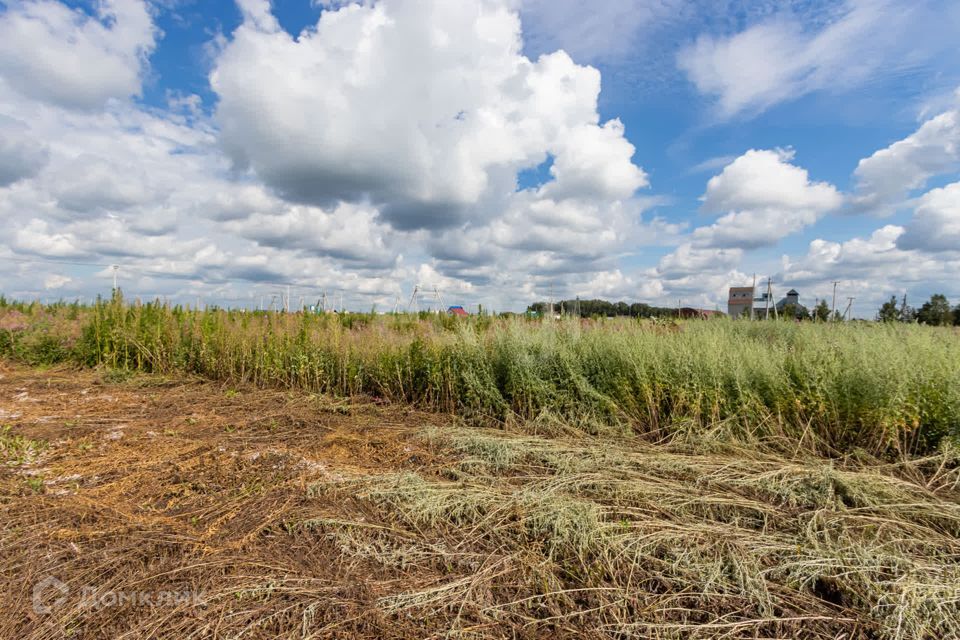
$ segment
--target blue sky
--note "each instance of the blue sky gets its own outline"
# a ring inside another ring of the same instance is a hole
[[[376,2],[135,0],[0,1],[0,214],[8,231],[0,240],[0,291],[17,297],[72,298],[108,291],[115,263],[128,295],[249,306],[287,289],[307,300],[336,291],[350,308],[391,308],[419,282],[464,305],[514,310],[553,294],[724,308],[726,288],[771,276],[777,288],[797,288],[808,305],[831,292],[834,280],[859,316],[871,317],[883,299],[905,293],[915,302],[941,291],[960,303],[960,58],[960,4],[944,1],[852,0],[837,2],[570,0],[380,0]]]

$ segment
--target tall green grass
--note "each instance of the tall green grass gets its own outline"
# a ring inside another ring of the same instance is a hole
[[[170,374],[186,372],[214,379],[310,390],[347,396],[363,394],[461,415],[478,422],[553,418],[589,430],[632,430],[658,438],[690,430],[723,429],[743,438],[771,439],[847,452],[860,447],[872,453],[919,453],[935,448],[945,438],[960,438],[960,335],[955,330],[896,324],[697,321],[674,324],[629,320],[543,322],[517,319],[355,314],[321,316],[215,310],[200,311],[154,303],[132,306],[119,298],[89,306],[0,304],[0,355],[35,364],[66,362]]]

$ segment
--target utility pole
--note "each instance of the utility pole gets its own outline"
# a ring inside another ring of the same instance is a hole
[[[854,297],[848,297],[848,305],[844,313],[845,318],[848,320],[852,319],[852,305],[855,299]]]
[[[286,290],[286,294],[284,303],[284,307],[285,313],[289,313],[290,299],[290,285],[287,285]]]
[[[769,308],[771,292],[771,280],[768,276],[768,285],[767,290],[764,295],[765,303],[765,315],[764,319],[767,320],[769,319]]]
[[[773,312],[775,320],[779,320],[778,314],[777,304],[773,300],[772,282],[770,278],[768,278],[768,298],[772,303]]]
[[[113,293],[116,294],[118,287],[118,273],[119,265],[114,264],[111,265],[113,273]]]
[[[833,296],[831,312],[830,320],[832,321],[835,317],[836,307],[836,292],[838,281],[833,281]]]
[[[419,284],[415,284],[410,300],[407,306],[407,312],[409,313],[412,306],[414,310],[414,313],[418,312],[417,296],[419,291]]]
[[[341,315],[345,310],[343,304],[343,293],[342,290],[339,294],[339,300],[340,304],[339,305]]]

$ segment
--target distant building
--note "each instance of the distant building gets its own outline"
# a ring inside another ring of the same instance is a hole
[[[794,289],[789,290],[785,297],[776,302],[769,292],[765,292],[756,298],[754,287],[731,287],[729,291],[728,306],[728,314],[733,320],[743,316],[750,317],[763,318],[767,315],[782,315],[788,306],[798,318],[808,315],[807,309],[799,303],[800,293]],[[756,310],[751,313],[755,306]]]
[[[792,289],[786,294],[787,295],[775,304],[777,311],[780,315],[784,314],[788,306],[791,307],[794,316],[802,318],[809,315],[807,308],[799,303],[799,293],[794,289]]]
[[[450,306],[447,311],[449,315],[462,317],[466,317],[469,315],[462,306]]]
[[[716,310],[709,310],[687,307],[683,307],[679,309],[679,315],[681,318],[694,319],[706,319],[720,317],[724,316],[723,312]]]
[[[728,314],[731,319],[736,319],[745,314],[750,317],[754,301],[754,287],[732,287],[729,289],[728,306]]]

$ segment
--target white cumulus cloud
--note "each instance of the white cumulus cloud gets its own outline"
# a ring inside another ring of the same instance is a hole
[[[96,15],[92,16],[52,0],[25,0],[11,3],[0,16],[0,76],[16,90],[28,97],[71,108],[86,109],[100,108],[110,98],[123,99],[140,93],[142,74],[147,58],[154,48],[156,32],[145,0],[105,0],[95,3]]]
[[[844,198],[832,184],[812,181],[806,170],[791,163],[795,154],[789,150],[752,150],[737,158],[720,173],[709,180],[703,200],[703,209],[708,212],[725,213],[714,224],[696,229],[692,236],[699,245],[714,247],[754,248],[774,244],[781,239],[814,223],[824,214],[839,207]]]
[[[853,202],[857,209],[881,215],[891,213],[900,206],[911,191],[923,187],[931,177],[960,169],[960,110],[951,110],[940,114],[923,123],[916,132],[859,161],[855,174],[858,183]]]
[[[931,190],[920,198],[912,218],[903,234],[898,238],[897,246],[902,249],[913,249],[931,252],[955,252],[960,254],[960,182],[955,182],[944,187]]]
[[[630,161],[634,150],[617,120],[601,124],[597,109],[601,75],[595,69],[576,64],[561,51],[532,61],[523,56],[519,15],[505,2],[383,0],[377,4],[349,5],[322,13],[318,23],[295,38],[280,29],[265,0],[243,0],[244,21],[219,54],[210,80],[220,99],[217,112],[223,144],[239,166],[250,166],[265,182],[289,200],[324,206],[340,201],[371,202],[391,225],[403,229],[448,227],[486,216],[499,209],[515,190],[517,171],[539,165],[549,154],[554,157],[552,196],[626,198],[646,183],[646,175]]]

